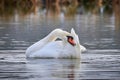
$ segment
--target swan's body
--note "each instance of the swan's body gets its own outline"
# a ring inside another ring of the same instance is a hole
[[[48,58],[57,58],[66,57],[64,56],[68,57],[70,54],[70,52],[68,53],[69,50],[67,50],[68,48],[66,48],[67,46],[68,45],[64,46],[62,42],[63,41],[54,41],[56,42],[51,42],[49,43],[40,50],[35,52],[34,54],[30,55],[30,57],[38,57],[43,58],[41,57]],[[66,53],[66,49],[67,51]],[[51,48],[51,46],[52,46],[52,47]],[[39,53],[40,53],[40,54],[39,55]]]
[[[57,30],[52,31],[48,36],[37,42],[31,46],[26,50],[26,56],[28,57],[32,57],[47,58],[80,58],[80,56],[81,52],[86,50],[87,49],[83,46],[79,44],[78,36],[75,34],[74,30],[71,31],[71,34],[65,31],[59,29],[55,29]],[[66,36],[68,36],[71,35],[76,39],[75,43],[76,41],[76,45],[74,46],[67,42]],[[54,41],[58,38],[62,39],[62,41]]]

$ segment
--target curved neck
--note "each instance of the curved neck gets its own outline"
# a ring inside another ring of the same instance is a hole
[[[42,40],[46,41],[44,42],[48,42],[55,41],[59,36],[56,34],[58,33],[52,32],[44,38]]]
[[[30,54],[39,50],[44,46],[50,42],[55,40],[57,37],[57,35],[56,37],[52,31],[51,33],[44,38],[30,46],[26,51],[26,55],[28,55],[29,57]]]

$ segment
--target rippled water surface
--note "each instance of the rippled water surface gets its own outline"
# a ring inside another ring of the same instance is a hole
[[[0,79],[5,80],[11,79],[9,80],[20,80],[18,79],[27,80],[36,80],[40,79],[45,80],[71,80],[88,79],[92,79],[90,80],[96,79],[115,80],[113,79],[119,80],[120,78],[120,54],[119,56],[120,50],[89,50],[86,53],[82,54],[82,58],[81,60],[77,59],[25,59],[25,55],[24,50],[1,50],[0,53],[1,53],[0,56]]]
[[[97,14],[87,13],[81,14],[83,13],[78,13],[72,16],[66,16],[62,13],[58,14],[54,16],[50,14],[47,17],[45,14],[45,9],[41,12],[38,8],[36,12],[37,13],[30,13],[26,15],[16,13],[15,11],[14,16],[4,16],[0,17],[0,80],[20,80],[18,79],[25,80],[72,80],[87,79],[91,80],[95,79],[112,80],[119,80],[120,78],[120,26],[116,18],[114,15],[114,13],[109,15],[103,14]],[[71,28],[74,28],[80,39],[80,43],[86,47],[87,51],[81,54],[81,60],[77,59],[26,59],[25,55],[25,51],[27,47],[46,36],[47,35],[55,28],[60,28],[69,32]]]

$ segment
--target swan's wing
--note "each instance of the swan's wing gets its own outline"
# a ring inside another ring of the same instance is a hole
[[[84,46],[80,45],[81,51],[81,52],[85,52],[87,50]]]
[[[74,47],[69,44],[63,45],[63,42],[61,41],[53,41],[55,42],[51,42],[49,43],[39,50],[31,54],[30,57],[43,58],[71,58],[71,56],[75,57],[75,52],[76,54],[75,48],[72,48]]]
[[[33,44],[29,47],[27,49],[25,53],[28,58],[32,53],[33,53],[37,51],[43,47],[46,43],[42,40],[39,41]]]
[[[34,57],[45,58],[58,58],[63,48],[62,45],[63,47],[62,41],[53,41],[55,42],[51,42],[49,43],[39,50],[35,52],[31,55],[30,56],[30,57]]]
[[[79,37],[78,36],[75,32],[75,31],[72,27],[71,32],[71,33],[75,39],[77,44],[81,46],[80,47],[82,53],[83,52],[87,50],[84,46],[80,45]]]

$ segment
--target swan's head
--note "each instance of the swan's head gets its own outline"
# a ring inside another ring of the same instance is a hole
[[[70,35],[66,35],[62,36],[62,38],[63,42],[67,43],[73,46],[78,46],[79,44],[79,39],[77,34],[76,34],[74,29],[72,27],[71,31],[72,32],[68,34]]]
[[[67,36],[67,42],[71,44],[73,46],[77,45],[76,44],[74,38],[71,36]]]
[[[80,43],[78,35],[76,34],[74,29],[72,28],[71,30],[72,42],[69,38],[68,42],[72,45],[75,46],[75,47],[78,52],[82,51],[82,52],[86,51],[86,48],[84,46],[80,45]],[[74,44],[76,45],[73,45]]]
[[[79,45],[79,40],[78,36],[75,32],[73,28],[71,29],[71,33],[68,32],[61,29],[56,29],[52,31],[54,37],[55,35],[57,39],[58,38],[59,38],[63,40],[63,42],[71,44],[73,46],[77,45],[78,43]]]
[[[80,44],[78,35],[76,34],[74,29],[72,27],[71,32],[71,34],[73,37],[76,44],[76,45],[79,44]]]

